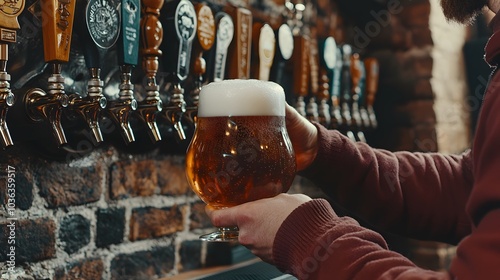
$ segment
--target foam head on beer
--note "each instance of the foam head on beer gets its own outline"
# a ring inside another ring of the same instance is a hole
[[[217,82],[213,82],[201,88],[198,111],[198,117],[236,116],[285,116],[285,96],[283,88],[279,85],[273,82],[250,79],[246,80],[234,79],[236,80],[226,80]]]

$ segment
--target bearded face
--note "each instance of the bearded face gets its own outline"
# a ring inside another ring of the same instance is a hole
[[[448,20],[457,22],[467,24],[471,23],[474,19],[482,10],[488,3],[488,0],[441,0],[441,5],[445,16]]]

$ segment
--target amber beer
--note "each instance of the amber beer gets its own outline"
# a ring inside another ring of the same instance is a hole
[[[275,83],[255,80],[227,80],[219,82],[214,82],[203,87],[200,93],[200,97],[196,130],[187,153],[186,162],[187,176],[192,188],[203,201],[216,208],[230,207],[250,201],[275,196],[280,193],[288,191],[294,177],[296,169],[294,152],[287,133],[285,123],[285,97],[283,89]]]

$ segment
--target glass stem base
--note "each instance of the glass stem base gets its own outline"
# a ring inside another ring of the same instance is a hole
[[[200,240],[211,242],[229,242],[238,241],[239,232],[237,227],[220,227],[222,228],[218,228],[215,232],[207,234],[200,236]]]

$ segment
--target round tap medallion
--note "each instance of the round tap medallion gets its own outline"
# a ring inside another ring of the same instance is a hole
[[[97,46],[103,49],[109,49],[115,44],[119,36],[120,30],[120,15],[118,11],[118,4],[111,0],[90,0],[87,6],[86,13],[87,26],[90,34],[90,36]]]
[[[185,0],[181,0],[177,7],[175,15],[175,25],[178,37],[186,41],[190,41],[194,38],[196,26],[194,6],[189,1]]]

